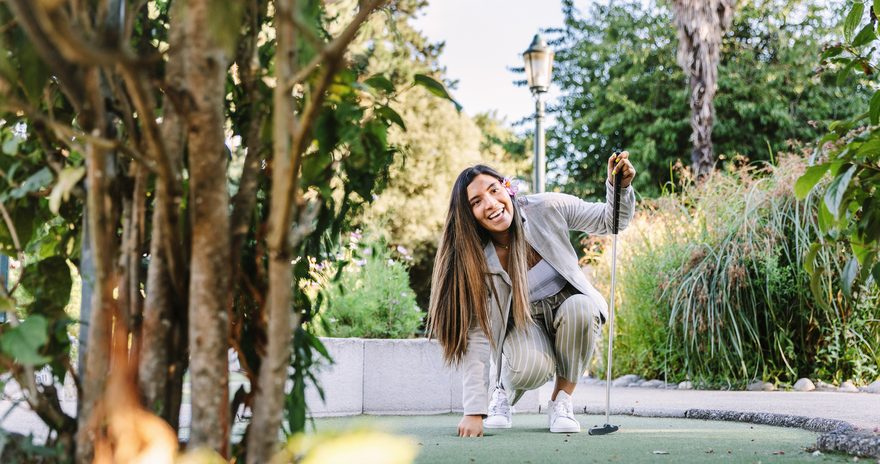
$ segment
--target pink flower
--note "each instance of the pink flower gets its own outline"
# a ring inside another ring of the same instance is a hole
[[[513,179],[506,177],[501,180],[501,182],[504,187],[507,191],[510,196],[514,198],[518,190],[518,183]]]

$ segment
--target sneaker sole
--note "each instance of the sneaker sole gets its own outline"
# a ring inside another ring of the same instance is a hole
[[[578,427],[561,427],[557,428],[551,427],[550,430],[551,433],[578,433],[582,430]]]
[[[502,425],[490,425],[484,424],[484,428],[493,429],[508,429],[512,428],[512,423],[508,423],[510,424]]]

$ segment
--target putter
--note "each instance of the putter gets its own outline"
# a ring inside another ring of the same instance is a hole
[[[619,216],[619,208],[621,188],[621,183],[623,174],[621,169],[614,177],[613,194],[613,208],[612,231],[613,238],[612,253],[611,291],[610,296],[609,333],[609,338],[607,354],[607,370],[605,406],[606,406],[605,423],[601,426],[595,426],[589,429],[589,435],[606,435],[617,431],[620,426],[610,424],[610,398],[612,363],[612,352],[614,332],[615,300],[616,268],[616,257],[617,239]],[[616,150],[615,155],[620,154]]]

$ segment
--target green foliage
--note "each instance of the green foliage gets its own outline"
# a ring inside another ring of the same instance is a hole
[[[0,349],[20,364],[28,366],[43,365],[51,359],[40,354],[40,350],[48,341],[48,321],[43,317],[36,315],[30,317],[17,326],[4,329],[0,335]]]
[[[646,376],[665,376],[671,381],[689,380],[708,385],[742,386],[756,378],[791,384],[799,377],[869,382],[877,378],[880,361],[880,330],[875,311],[880,305],[880,291],[862,287],[850,297],[837,290],[847,274],[841,243],[822,250],[809,244],[817,235],[817,211],[822,204],[815,201],[799,202],[789,187],[805,169],[803,158],[786,156],[760,170],[746,167],[713,176],[700,185],[684,185],[679,192],[645,202],[638,216],[620,238],[618,336],[615,340],[615,364]],[[810,288],[833,298],[829,305],[810,298]],[[812,275],[803,268],[806,262],[816,262],[822,270]],[[598,283],[607,283],[607,269],[603,265]]]
[[[637,2],[593,4],[588,13],[580,14],[568,0],[564,4],[566,23],[558,38],[554,83],[559,85],[562,95],[555,110],[556,124],[548,132],[547,158],[556,171],[564,174],[550,180],[565,191],[584,196],[603,196],[594,189],[604,181],[605,161],[615,147],[629,149],[640,173],[634,181],[635,188],[645,196],[656,196],[671,178],[671,168],[679,159],[689,164],[691,148],[687,82],[676,60],[677,37],[667,2],[658,2],[646,8]],[[813,76],[814,58],[820,51],[820,41],[834,30],[826,18],[828,8],[803,0],[773,0],[765,2],[749,1],[739,3],[731,30],[724,38],[715,101],[715,122],[712,138],[720,166],[740,156],[753,160],[771,160],[776,152],[786,150],[789,140],[811,141],[821,134],[816,122],[853,115],[864,88],[853,92],[822,85],[828,78]]]
[[[406,124],[406,130],[392,129],[388,140],[402,151],[390,168],[387,188],[365,209],[363,216],[351,218],[353,222],[386,237],[391,245],[400,245],[411,251],[413,259],[409,267],[411,283],[423,308],[427,306],[433,260],[447,210],[451,187],[457,174],[466,167],[480,162],[489,163],[509,175],[528,178],[530,170],[524,139],[506,128],[491,114],[468,116],[447,100],[438,98],[432,91],[451,88],[443,79],[444,73],[437,60],[443,44],[433,44],[420,32],[414,29],[412,21],[426,3],[419,0],[409,0],[395,5],[401,14],[392,18],[378,16],[366,26],[354,49],[362,49],[369,82],[374,82],[374,75],[385,75],[391,83],[380,81],[373,85],[396,97],[395,109]],[[428,75],[436,78],[435,84],[413,86],[413,82],[429,84]]]
[[[160,270],[155,285],[166,292],[174,311],[171,329],[199,329],[178,314],[187,314],[185,293],[192,269],[186,261],[194,231],[189,201],[199,196],[188,178],[193,167],[188,153],[169,141],[163,154],[149,140],[154,131],[164,136],[171,104],[187,120],[187,76],[169,76],[165,68],[181,50],[169,49],[169,34],[186,12],[169,13],[174,3],[162,0],[135,3],[122,2],[132,26],[116,44],[123,48],[105,55],[105,72],[85,73],[82,63],[64,54],[45,64],[19,18],[14,18],[5,4],[0,5],[0,20],[9,26],[0,31],[0,203],[10,220],[0,220],[0,251],[17,256],[23,264],[20,285],[5,304],[6,311],[16,311],[24,322],[20,326],[2,325],[0,347],[3,375],[11,369],[22,384],[20,364],[49,364],[58,379],[69,366],[70,348],[66,333],[72,318],[64,312],[71,300],[71,265],[80,266],[85,171],[82,154],[93,149],[109,156],[100,172],[110,191],[104,201],[110,243],[112,272],[133,291],[118,298],[124,322],[139,320],[137,296],[146,291],[149,266],[158,261],[150,256],[157,185],[166,182],[180,194],[172,223],[171,246],[183,251],[175,270]],[[304,69],[347,24],[358,7],[354,0],[327,3],[314,0],[296,2],[297,11],[278,12],[266,1],[211,0],[209,7],[225,14],[213,15],[206,27],[234,62],[221,89],[207,89],[225,97],[226,133],[234,162],[251,157],[249,185],[240,164],[227,172],[229,191],[252,196],[252,203],[232,201],[231,214],[248,219],[235,226],[244,236],[232,255],[241,259],[232,265],[230,336],[253,386],[266,348],[265,298],[268,285],[265,237],[272,193],[271,124],[274,118],[318,116],[304,136],[302,166],[298,173],[294,223],[297,247],[289,252],[297,259],[291,277],[294,300],[291,309],[307,323],[320,309],[296,283],[310,277],[309,261],[329,255],[363,209],[387,185],[391,165],[401,150],[395,137],[411,125],[397,105],[403,92],[416,87],[422,95],[440,95],[447,109],[455,106],[432,61],[440,48],[424,41],[370,41],[348,50],[338,67],[321,64],[294,86],[294,115],[272,114],[272,88],[293,77],[276,75],[273,23],[281,13],[296,15],[295,68]],[[286,399],[285,430],[291,434],[303,429],[306,408],[304,391],[306,383],[314,380],[314,364],[329,355],[307,325],[295,328],[291,376],[293,390]],[[414,334],[421,320],[406,282],[406,268],[399,264],[388,277],[401,302],[392,315],[391,332],[403,336]],[[424,2],[402,0],[370,19],[370,26],[411,37],[413,30],[400,18],[412,15]],[[99,8],[82,5],[63,10],[94,21],[107,16]],[[116,330],[130,329],[135,340],[147,331],[137,323],[130,326],[116,325]],[[155,164],[168,158],[179,172],[166,175]],[[385,72],[393,66],[368,66],[374,56],[407,72]],[[232,407],[248,400],[253,391],[237,394]],[[45,50],[53,51],[54,40],[64,40],[65,34],[53,35]],[[326,88],[322,76],[328,68],[335,74]],[[187,362],[184,354],[174,368],[182,373]],[[61,430],[54,437],[74,434],[74,430]],[[104,102],[99,112],[91,103]],[[123,56],[128,64],[115,66]],[[72,34],[83,32],[73,25]]]
[[[828,125],[828,134],[819,139],[813,159],[814,163],[797,182],[795,188],[799,198],[820,198],[818,227],[821,234],[816,238],[816,247],[837,247],[840,242],[848,244],[849,251],[840,286],[846,298],[852,297],[860,282],[869,287],[880,288],[880,129],[876,125],[880,119],[880,90],[874,90],[873,95],[862,99],[860,107],[864,112],[852,118],[834,121]],[[876,75],[879,69],[873,57],[877,44],[876,15],[865,15],[865,4],[856,1],[843,19],[844,42],[827,47],[821,57],[823,66],[831,73],[837,73],[837,82],[854,92],[862,94],[865,88],[877,89]],[[824,267],[813,259],[804,264],[814,276],[824,272]],[[815,296],[826,305],[833,303],[827,294],[818,291]],[[830,173],[830,182],[820,182]],[[854,32],[861,27],[860,32],[854,36]]]
[[[318,287],[324,303],[320,318],[323,334],[336,337],[387,338],[408,338],[414,335],[422,324],[423,314],[416,303],[415,294],[410,287],[406,261],[412,259],[407,250],[399,246],[393,253],[388,247],[384,239],[374,239],[369,236],[363,237],[357,232],[352,234],[350,243],[337,255],[335,260],[316,263],[312,266],[314,278],[313,284]]]

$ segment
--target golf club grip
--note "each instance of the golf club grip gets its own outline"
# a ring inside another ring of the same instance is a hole
[[[623,176],[622,168],[615,174],[613,181],[613,208],[612,231],[613,234],[617,234],[619,226],[619,212],[620,206],[621,184]]]

